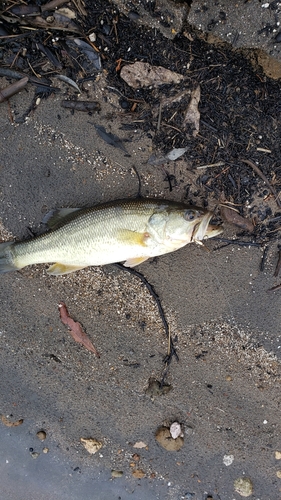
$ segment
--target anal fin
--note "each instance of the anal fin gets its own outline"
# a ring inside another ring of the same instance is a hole
[[[71,273],[84,268],[87,266],[77,266],[59,263],[55,263],[48,268],[47,273],[50,275],[62,275]]]
[[[149,257],[138,257],[134,258],[131,258],[125,261],[123,265],[126,267],[133,267],[140,264],[145,261],[149,259]]]

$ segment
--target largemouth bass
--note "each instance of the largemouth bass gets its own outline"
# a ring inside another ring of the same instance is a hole
[[[212,213],[199,208],[165,200],[147,199],[133,199],[131,200],[121,200],[83,209],[62,209],[49,221],[50,231],[26,241],[18,242],[8,242],[0,244],[0,273],[17,270],[29,265],[43,263],[55,263],[48,268],[48,274],[57,275],[70,273],[88,266],[96,266],[125,261],[125,266],[132,267],[143,262],[149,258],[165,254],[176,250],[192,242],[198,242],[221,233],[221,228],[209,225]]]

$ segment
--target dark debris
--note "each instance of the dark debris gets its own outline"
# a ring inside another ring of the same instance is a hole
[[[107,76],[108,91],[117,93],[120,97],[118,114],[122,116],[123,129],[138,128],[153,139],[155,151],[165,155],[174,148],[187,148],[184,157],[190,170],[196,175],[196,182],[181,187],[185,193],[184,198],[207,207],[209,197],[219,201],[223,192],[227,201],[233,204],[241,216],[253,221],[255,228],[253,236],[260,244],[278,239],[280,223],[278,208],[272,192],[276,192],[279,201],[281,181],[281,124],[280,119],[281,103],[279,83],[264,75],[261,68],[254,68],[242,51],[233,50],[226,44],[215,45],[207,43],[203,35],[187,24],[173,40],[167,39],[160,33],[139,24],[140,14],[132,12],[127,15],[120,13],[115,5],[105,0],[78,0],[65,4],[77,17],[70,21],[61,16],[59,9],[63,2],[29,1],[24,3],[8,0],[0,12],[1,27],[0,34],[0,75],[6,71],[6,81],[4,87],[26,76],[39,94],[45,97],[58,90],[55,86],[54,76],[61,74],[79,84],[82,89],[81,100],[85,100],[83,81],[91,80],[95,82],[101,67]],[[159,88],[132,89],[120,78],[120,70],[125,64],[141,61],[157,66],[162,66],[183,75],[183,81],[177,85],[164,85]],[[182,126],[184,117],[190,98],[190,93],[200,85],[200,132],[195,138]],[[163,179],[168,190],[178,189],[182,182],[181,174],[174,169],[175,161],[165,166]],[[160,16],[154,2],[142,2],[152,16]],[[161,105],[161,121],[158,113],[160,104],[182,93],[184,97],[170,105]],[[251,167],[249,162],[257,164],[268,182],[268,186]],[[18,122],[23,121],[29,112],[34,111],[34,103],[27,103],[27,113]],[[202,165],[212,165],[203,170],[195,170]],[[66,98],[72,100],[72,88]]]

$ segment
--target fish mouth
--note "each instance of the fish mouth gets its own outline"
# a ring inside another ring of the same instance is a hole
[[[203,217],[200,222],[195,225],[193,231],[191,239],[191,241],[197,242],[201,242],[204,238],[208,228],[210,220],[211,220],[213,214],[211,212],[207,212]]]
[[[195,225],[193,231],[192,235],[191,240],[202,245],[202,240],[210,238],[218,235],[222,233],[223,229],[219,226],[209,225],[209,223],[213,215],[211,212],[207,212],[203,217],[201,221]]]
[[[223,227],[221,226],[212,225],[210,224],[207,229],[206,233],[204,237],[204,239],[207,239],[215,237],[219,235],[223,232]]]

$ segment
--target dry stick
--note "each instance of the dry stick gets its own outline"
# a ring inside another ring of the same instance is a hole
[[[151,295],[154,299],[157,305],[159,312],[165,331],[166,335],[169,340],[169,347],[168,352],[163,361],[167,366],[171,363],[172,355],[176,357],[177,361],[179,361],[179,358],[174,346],[170,335],[170,331],[168,323],[166,319],[164,311],[159,297],[155,291],[153,287],[148,281],[141,273],[130,267],[126,267],[119,263],[114,264],[114,266],[120,269],[136,276],[142,281],[147,288]]]
[[[138,181],[138,192],[136,197],[140,198],[141,196],[141,179],[139,174],[135,166],[133,164],[132,168],[134,171],[137,177]]]
[[[199,165],[201,166],[196,167],[197,171],[199,169],[203,169],[208,168],[221,166],[225,165],[225,162],[221,161],[219,161],[219,162],[211,164]]]
[[[265,263],[267,256],[269,248],[269,247],[267,244],[264,248],[262,257],[260,265],[260,271],[262,272],[264,271]]]
[[[161,124],[162,112],[162,105],[160,101],[159,110],[158,118],[157,127],[157,131],[161,130],[160,129]]]
[[[29,79],[27,76],[17,81],[5,88],[0,90],[0,103],[1,103],[8,99],[15,94],[19,92],[27,85]]]
[[[279,290],[281,288],[281,284],[277,285],[267,290],[267,292],[270,292]]]
[[[279,249],[278,255],[278,259],[275,271],[273,276],[276,277],[278,276],[280,271],[281,265],[281,249]]]
[[[275,189],[268,180],[262,172],[257,166],[255,163],[250,160],[245,159],[241,159],[241,161],[250,166],[260,177],[265,183],[268,187],[274,196],[275,198],[275,200],[279,208],[281,208],[281,203],[279,199],[278,200],[278,195]]]

